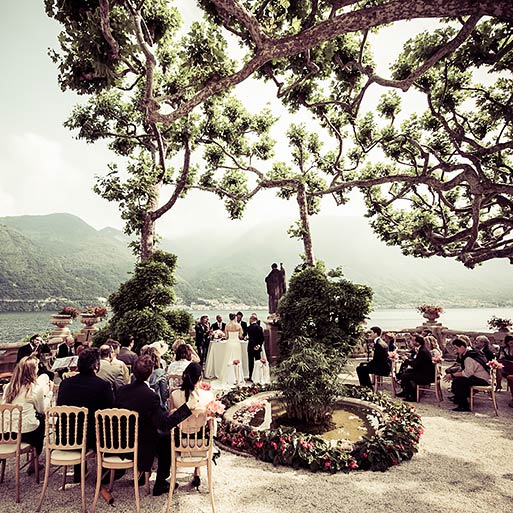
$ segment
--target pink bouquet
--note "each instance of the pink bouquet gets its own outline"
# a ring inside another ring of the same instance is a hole
[[[495,359],[494,359],[486,363],[492,369],[501,369],[505,366],[503,364],[499,362]]]
[[[240,360],[236,359],[232,362],[234,366],[235,364],[235,366],[240,364]]]
[[[267,364],[267,362],[266,358],[261,358],[260,361],[262,364]]]
[[[225,411],[225,407],[223,403],[222,403],[218,400],[212,400],[206,405],[206,409],[207,415],[211,417],[215,417],[217,415],[221,416],[224,412]]]
[[[199,387],[200,389],[209,391],[211,390],[211,386],[210,384],[205,382],[201,382],[199,385]]]
[[[440,364],[444,361],[442,357],[440,356],[434,356],[432,359],[433,363]]]
[[[398,359],[399,354],[395,351],[390,351],[388,354],[388,358],[392,360],[394,360]]]

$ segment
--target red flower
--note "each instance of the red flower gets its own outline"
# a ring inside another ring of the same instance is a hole
[[[274,442],[271,442],[271,447],[275,450],[279,449],[278,448],[278,444],[277,446],[276,442],[272,441]]]
[[[329,460],[324,462],[326,463],[324,464],[325,468],[329,468],[331,467],[331,463]]]
[[[350,461],[348,465],[351,469],[355,469],[359,467],[358,466],[356,462],[354,461]]]
[[[254,445],[257,449],[261,449],[263,447],[264,443],[261,441],[256,441],[254,444]]]
[[[362,456],[364,458],[368,458],[368,453],[363,453]]]

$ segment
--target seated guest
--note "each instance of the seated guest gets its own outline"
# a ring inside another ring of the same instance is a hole
[[[191,352],[191,361],[196,362],[200,362],[200,358],[198,354],[191,344],[187,343],[181,338],[177,338],[175,342],[173,343],[172,347],[172,351],[176,354],[177,349],[180,345],[184,344],[186,345],[190,348]]]
[[[151,472],[154,457],[158,456],[157,476],[153,490],[154,497],[169,492],[169,485],[166,481],[170,474],[171,455],[169,430],[191,415],[190,407],[195,407],[196,403],[195,398],[191,397],[188,402],[169,416],[162,411],[158,397],[150,388],[147,381],[154,369],[154,363],[150,355],[144,355],[137,359],[133,368],[134,382],[119,389],[116,403],[117,407],[133,410],[139,412],[138,463],[139,472]]]
[[[211,390],[205,390],[200,388],[202,376],[202,366],[198,363],[191,363],[184,371],[182,384],[180,389],[172,392],[172,403],[176,409],[189,401],[190,397],[195,397],[196,407],[190,409],[194,411],[206,408],[207,404],[215,399],[214,395]],[[194,474],[192,482],[192,486],[197,488],[201,485],[200,476],[200,467],[194,468]]]
[[[139,356],[133,351],[134,339],[132,335],[125,335],[120,338],[121,347],[117,358],[131,368]]]
[[[477,351],[481,351],[484,355],[487,361],[491,361],[491,360],[495,359],[495,354],[490,342],[487,336],[482,335],[478,335],[475,339],[472,345],[472,348]]]
[[[162,343],[163,345],[157,345],[153,344],[144,346],[141,350],[141,356],[149,355],[153,362],[154,366],[153,370],[148,380],[148,383],[151,389],[158,395],[162,410],[167,413],[168,409],[169,387],[168,378],[166,372],[162,367],[161,355],[160,350],[164,355],[167,350],[167,344]]]
[[[95,411],[113,407],[114,403],[114,399],[111,385],[105,381],[96,376],[99,366],[99,354],[96,348],[82,350],[78,358],[78,368],[79,374],[64,380],[60,383],[57,401],[57,405],[62,406],[71,406],[84,407],[88,408],[87,442],[87,448],[96,450],[95,417]],[[74,482],[80,482],[80,465],[76,465],[74,472]]]
[[[468,399],[470,394],[470,386],[484,386],[489,385],[490,381],[489,370],[486,359],[482,353],[468,348],[466,341],[458,338],[453,341],[453,345],[459,356],[462,370],[452,373],[446,374],[444,381],[452,381],[452,390],[454,394],[454,402],[458,405],[453,411],[470,411]]]
[[[34,334],[30,339],[28,344],[23,345],[18,349],[16,363],[18,363],[23,357],[30,356],[36,356],[38,359],[38,375],[47,374],[50,380],[52,381],[55,374],[47,369],[44,362],[47,356],[51,356],[51,348],[43,340],[43,338],[38,334]]]
[[[64,338],[63,343],[58,346],[57,358],[63,358],[73,356],[75,356],[75,341],[73,335],[69,335]]]
[[[75,349],[77,357],[83,350],[87,349],[90,349],[92,346],[92,341],[94,340],[90,336],[88,340],[84,340],[80,345],[76,346],[77,347]]]
[[[372,374],[383,376],[388,376],[391,371],[391,362],[388,356],[389,351],[388,346],[381,337],[381,328],[377,327],[371,327],[371,337],[373,337],[374,343],[374,351],[372,360],[370,362],[362,363],[356,369],[361,387],[362,386],[373,387],[369,376]]]
[[[430,351],[426,346],[424,337],[420,335],[415,335],[414,340],[414,344],[417,349],[416,355],[411,364],[411,368],[404,371],[401,376],[401,385],[404,390],[396,395],[404,398],[409,401],[416,401],[416,384],[425,384],[434,383],[435,369]]]
[[[389,352],[396,351],[397,349],[396,340],[396,336],[395,334],[391,332],[386,332],[388,333],[383,334],[383,338],[385,342],[386,342],[388,346]]]
[[[425,344],[428,350],[429,350],[432,357],[440,357],[442,356],[442,352],[439,345],[438,340],[432,335],[427,335],[425,338]]]
[[[112,359],[111,363],[120,367],[124,376],[124,384],[128,384],[129,380],[129,372],[128,368],[125,363],[118,358],[120,351],[121,346],[119,342],[110,338],[106,341],[106,345],[109,345],[112,349]]]
[[[191,363],[192,359],[192,353],[189,345],[185,344],[181,344],[176,348],[175,357],[175,361],[170,363],[167,369],[167,375],[182,375],[187,366]],[[169,378],[169,386],[173,387],[177,387],[181,385],[183,379],[176,380]]]
[[[502,390],[502,378],[507,377],[513,375],[513,336],[508,334],[504,339],[504,346],[500,349],[498,361],[503,365],[503,369],[498,369],[497,374],[497,390]]]
[[[113,351],[110,345],[105,344],[100,346],[99,353],[100,359],[98,371],[96,373],[97,377],[109,383],[114,393],[116,392],[118,388],[128,383],[128,375],[120,366],[112,363],[113,355]]]
[[[45,410],[50,406],[51,392],[45,396],[44,388],[37,381],[38,358],[35,356],[25,356],[15,366],[11,380],[4,388],[2,404],[22,405],[22,434],[21,441],[32,445],[36,450],[38,455],[42,453],[45,430],[44,417]],[[27,469],[30,474],[35,470],[33,464]],[[16,423],[18,419],[17,415],[12,417]]]

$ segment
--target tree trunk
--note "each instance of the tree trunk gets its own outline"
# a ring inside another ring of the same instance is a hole
[[[140,256],[142,263],[150,260],[153,255],[154,246],[155,226],[155,221],[153,217],[152,212],[147,212],[145,215],[141,232],[141,243]]]
[[[309,217],[304,184],[300,183],[297,190],[297,200],[299,207],[300,215],[300,219],[302,234],[301,233],[304,247],[306,264],[313,267],[315,263],[313,252],[311,234],[309,222]]]

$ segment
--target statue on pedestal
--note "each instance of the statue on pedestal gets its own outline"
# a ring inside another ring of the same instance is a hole
[[[285,270],[282,263],[280,263],[280,270],[275,262],[271,266],[271,270],[265,279],[267,290],[269,297],[269,314],[273,314],[277,312],[277,309],[279,300],[286,291]]]

